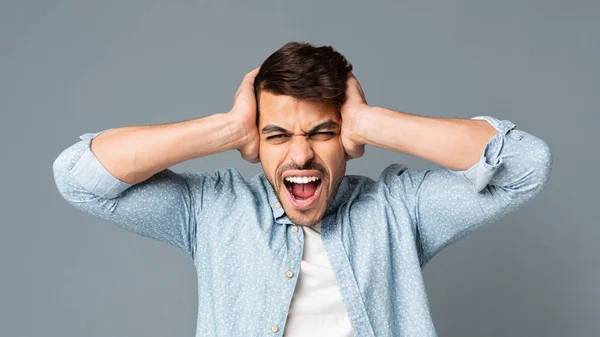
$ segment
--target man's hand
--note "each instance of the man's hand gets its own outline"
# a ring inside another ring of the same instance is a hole
[[[260,67],[258,67],[245,75],[242,82],[235,95],[233,106],[229,113],[233,121],[239,125],[243,131],[243,135],[241,145],[237,148],[243,159],[255,164],[260,161],[259,154],[259,136],[256,124],[256,119],[257,107],[254,90],[254,80],[258,72]]]
[[[365,143],[360,139],[358,129],[360,126],[360,115],[366,111],[368,107],[363,90],[354,75],[350,73],[347,80],[346,98],[344,103],[341,108],[342,124],[341,137],[342,143],[346,153],[347,160],[361,157],[365,151]]]

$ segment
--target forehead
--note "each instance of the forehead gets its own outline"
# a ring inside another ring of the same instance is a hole
[[[339,122],[341,116],[334,105],[323,102],[301,100],[285,95],[277,95],[267,92],[261,92],[259,100],[259,109],[260,113],[259,122],[259,127],[269,124],[274,124],[292,129],[294,125],[302,128],[309,127],[329,119]]]

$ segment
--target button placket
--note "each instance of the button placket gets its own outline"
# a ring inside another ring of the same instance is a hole
[[[283,282],[287,285],[285,287],[290,292],[288,293],[290,301],[293,296],[295,281],[294,277],[296,276],[295,272],[292,269],[299,269],[299,265],[301,261],[303,236],[300,230],[300,226],[292,223],[288,223],[287,226],[292,232],[297,234],[290,236],[291,241],[289,241],[292,245],[289,252],[290,254],[289,256],[291,259],[285,263],[285,267],[292,268],[290,269],[284,269],[285,278],[289,279]],[[271,324],[270,331],[275,334],[276,333],[281,332],[277,324]],[[281,317],[281,321],[285,321],[285,317]],[[276,207],[277,207],[277,204],[272,204]],[[281,207],[281,204],[278,206]]]

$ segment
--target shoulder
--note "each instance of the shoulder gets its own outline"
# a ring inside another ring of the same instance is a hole
[[[223,208],[231,209],[241,207],[255,207],[263,203],[261,200],[266,200],[269,186],[265,186],[263,179],[268,184],[267,178],[262,178],[263,174],[258,174],[251,178],[246,178],[237,168],[220,168],[210,172],[189,172],[181,173],[187,183],[191,193],[196,202],[206,206],[222,209]]]
[[[216,185],[223,184],[228,184],[247,183],[241,173],[237,169],[233,168],[220,168],[210,172],[184,172],[180,173],[189,183],[194,184],[206,184],[208,183]]]
[[[379,184],[386,188],[391,189],[390,193],[395,195],[408,194],[415,194],[427,174],[431,170],[418,170],[409,168],[402,164],[391,164],[381,174],[378,181]]]
[[[368,223],[371,229],[385,227],[391,224],[410,224],[414,208],[415,184],[410,180],[417,180],[406,166],[399,164],[393,164],[388,166],[380,173],[378,178],[372,178],[360,175],[347,175],[340,187],[341,210],[338,210],[337,214],[349,214],[348,222],[352,227],[356,226],[364,228],[363,224]]]
[[[339,191],[340,205],[346,203],[348,206],[366,202],[369,204],[374,201],[380,204],[391,204],[396,205],[404,203],[410,205],[418,193],[420,186],[423,182],[428,170],[419,170],[411,169],[402,164],[395,163],[386,167],[377,178],[373,179],[369,177],[358,175],[349,175],[345,176]]]
[[[413,170],[402,164],[395,163],[386,167],[380,174],[376,180],[362,175],[348,175],[344,177],[345,182],[351,190],[364,192],[384,188],[404,188],[412,186],[422,179],[426,172]]]
[[[242,193],[242,191],[251,189],[251,184],[242,174],[237,168],[220,168],[210,172],[189,172],[179,173],[184,178],[192,192],[206,194],[237,193]]]

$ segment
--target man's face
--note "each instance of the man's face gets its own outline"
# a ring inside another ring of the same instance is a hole
[[[259,102],[260,117],[258,127],[260,138],[260,157],[262,166],[266,176],[275,190],[288,217],[296,224],[309,226],[317,223],[333,200],[345,172],[346,162],[344,149],[340,138],[341,124],[340,114],[333,105],[296,99],[290,96],[272,94],[268,92],[261,92]]]

